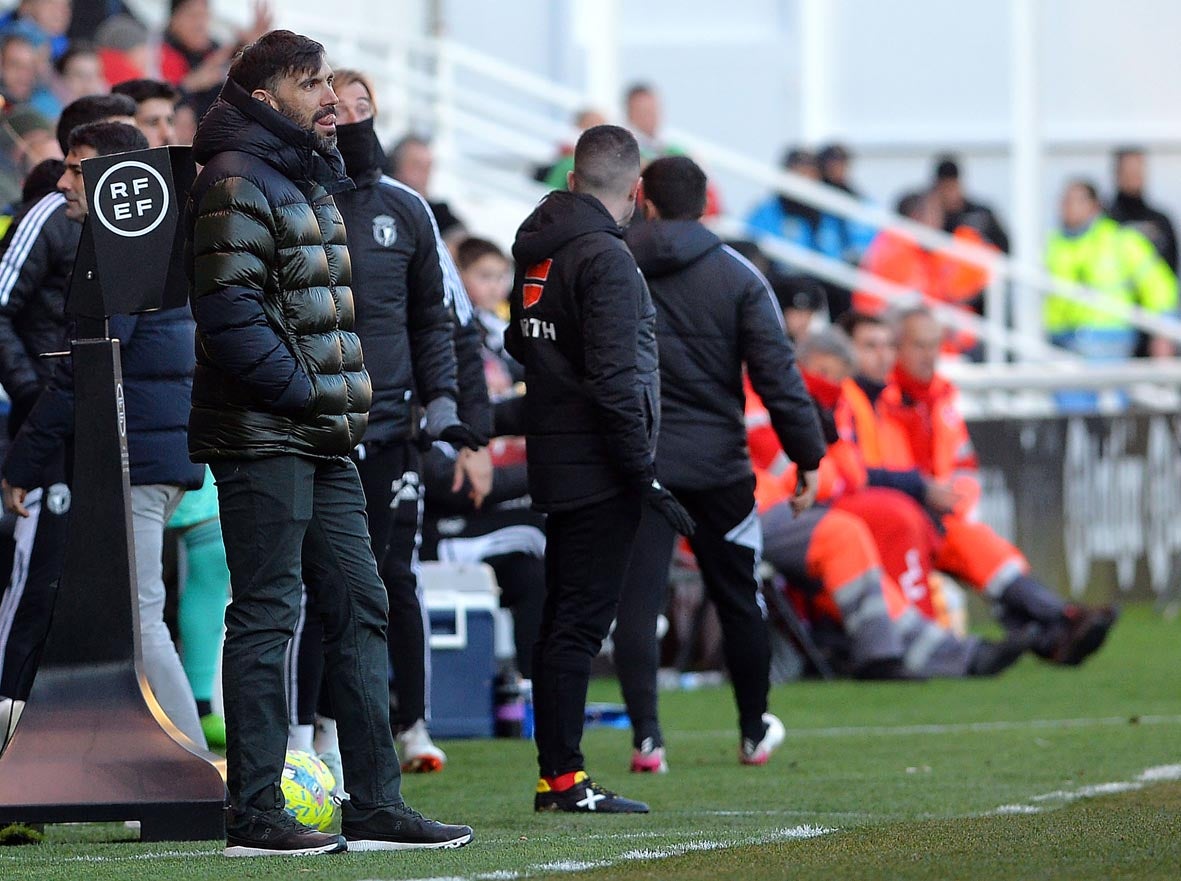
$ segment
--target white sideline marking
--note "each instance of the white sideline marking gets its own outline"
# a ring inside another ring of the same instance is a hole
[[[1033,796],[1029,799],[1029,803],[1001,805],[984,815],[999,815],[1037,814],[1044,811],[1046,803],[1052,803],[1050,807],[1060,807],[1076,801],[1107,795],[1138,791],[1154,783],[1174,781],[1181,780],[1181,764],[1153,766],[1144,770],[1133,780],[1084,785],[1068,790],[1057,790]]]
[[[1181,725],[1181,715],[1146,715],[1134,717],[1122,716],[1086,718],[1052,719],[885,726],[853,726],[814,728],[787,728],[787,739],[828,738],[867,736],[907,736],[1054,729],[1134,726],[1139,725]],[[676,732],[677,739],[733,735],[732,729],[718,730],[697,730]]]
[[[813,838],[836,832],[834,828],[808,825],[802,825],[771,831],[765,834],[736,840],[701,840],[649,849],[637,849],[626,851],[614,858],[598,860],[569,860],[553,861],[529,866],[520,871],[503,870],[466,876],[456,876],[421,878],[412,881],[513,881],[542,873],[571,873],[617,866],[625,862],[659,860],[680,856],[690,853]]]

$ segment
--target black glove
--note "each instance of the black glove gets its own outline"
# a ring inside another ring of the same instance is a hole
[[[426,431],[429,436],[451,444],[456,447],[466,447],[473,450],[478,450],[488,444],[488,439],[458,419],[456,403],[449,397],[440,397],[429,402],[426,408]]]
[[[659,481],[654,479],[643,488],[644,501],[664,517],[677,533],[687,537],[694,533],[696,525],[693,519],[672,493],[662,486]]]

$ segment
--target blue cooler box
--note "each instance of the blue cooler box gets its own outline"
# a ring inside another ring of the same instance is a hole
[[[426,582],[423,588],[431,629],[430,732],[436,738],[492,737],[494,732],[494,679],[496,668],[494,653],[494,617],[499,604],[494,592],[439,589]]]

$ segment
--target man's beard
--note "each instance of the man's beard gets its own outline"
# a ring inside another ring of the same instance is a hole
[[[335,132],[330,135],[321,134],[315,127],[316,121],[324,117],[335,114],[336,110],[335,106],[328,108],[320,108],[312,114],[301,113],[296,109],[279,101],[278,111],[302,129],[313,134],[318,152],[328,153],[334,150],[337,144],[337,136]]]

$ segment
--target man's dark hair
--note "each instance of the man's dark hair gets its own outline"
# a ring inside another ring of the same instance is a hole
[[[21,203],[33,203],[45,196],[56,191],[58,181],[64,172],[66,167],[63,160],[50,158],[43,160],[35,166],[28,174],[22,186],[21,195]]]
[[[94,122],[75,128],[71,133],[69,139],[69,148],[73,150],[79,147],[90,147],[100,156],[147,149],[149,145],[145,136],[138,128],[124,123],[110,122]]]
[[[625,106],[630,104],[635,97],[642,95],[653,94],[655,90],[650,84],[643,82],[637,82],[630,85],[625,92]]]
[[[771,273],[768,280],[781,311],[792,309],[816,312],[827,308],[827,294],[823,285],[815,278],[802,274],[789,274],[775,271]]]
[[[785,151],[782,161],[782,166],[789,170],[797,168],[803,165],[807,165],[818,166],[818,161],[816,155],[809,150],[797,147],[793,147]]]
[[[65,107],[59,118],[56,130],[56,137],[63,153],[68,152],[69,136],[73,129],[79,126],[119,116],[134,117],[137,109],[134,101],[125,95],[110,94],[86,96],[75,100]]]
[[[614,125],[601,125],[590,128],[583,132],[576,143],[574,157],[574,179],[578,190],[595,194],[623,195],[639,176],[641,164],[640,153],[636,139],[627,129]]]
[[[688,156],[671,156],[657,159],[646,167],[642,174],[644,198],[652,202],[663,220],[696,220],[703,215],[706,204],[706,176],[702,169]]]
[[[415,146],[430,147],[430,141],[424,137],[414,134],[407,134],[398,140],[389,151],[387,159],[391,173],[396,175],[400,168],[404,156],[408,148]]]
[[[507,262],[508,259],[502,250],[494,243],[488,240],[470,235],[459,243],[456,254],[456,262],[460,271],[465,271],[479,260],[487,256],[493,256]]]
[[[936,182],[948,180],[958,180],[960,177],[960,171],[959,164],[953,156],[945,155],[937,158],[935,170],[935,178]]]
[[[249,93],[261,89],[273,92],[281,79],[286,77],[313,74],[319,70],[325,55],[324,46],[311,38],[285,30],[272,30],[246,46],[236,55],[229,69],[228,77]]]
[[[78,57],[88,55],[98,57],[98,52],[95,46],[90,42],[81,40],[71,40],[69,47],[52,63],[58,75],[64,75],[71,61]]]
[[[1066,185],[1066,189],[1077,188],[1081,189],[1089,197],[1091,201],[1097,203],[1100,201],[1098,188],[1091,180],[1084,178],[1071,178]]]
[[[1124,159],[1133,156],[1144,156],[1146,151],[1143,147],[1135,145],[1124,145],[1115,149],[1112,154],[1113,158],[1114,166],[1118,169]]]
[[[841,315],[837,322],[838,326],[852,339],[857,329],[863,326],[888,327],[886,320],[880,316],[855,310],[851,310]]]
[[[111,93],[124,95],[130,98],[138,105],[148,100],[159,99],[167,100],[174,105],[180,100],[181,94],[177,89],[168,83],[152,79],[133,79],[118,84],[112,87]]]
[[[911,219],[915,219],[919,213],[923,203],[929,194],[925,191],[915,191],[904,194],[896,204],[896,212],[901,215]]]

